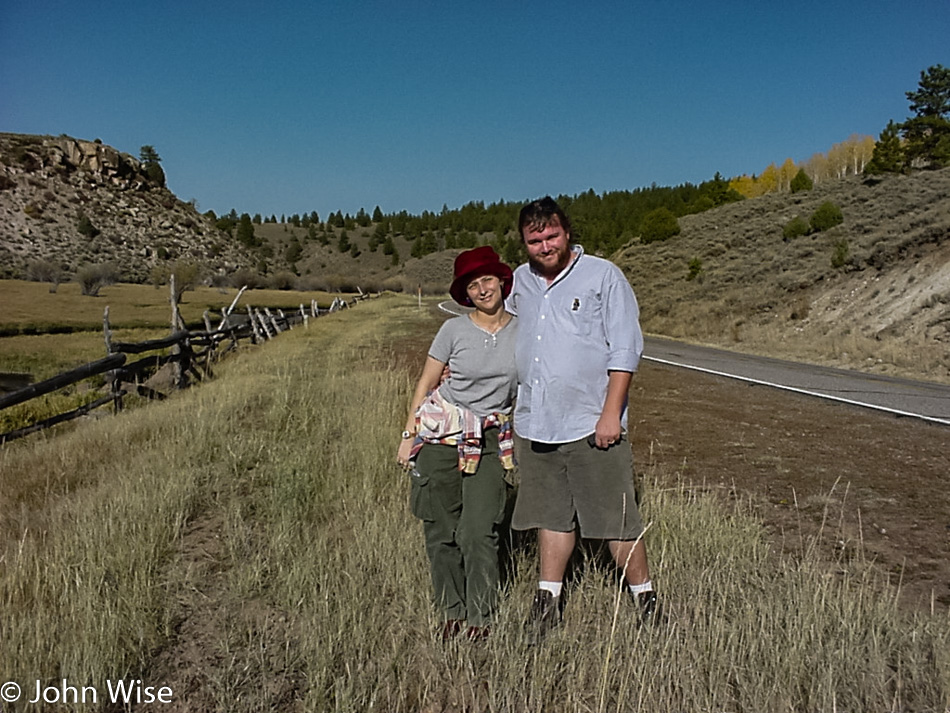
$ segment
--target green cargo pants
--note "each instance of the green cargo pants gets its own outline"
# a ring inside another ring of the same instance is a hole
[[[476,473],[467,476],[458,470],[458,451],[456,447],[430,444],[423,446],[416,459],[416,473],[412,477],[410,500],[411,512],[423,521],[426,550],[429,556],[434,600],[446,619],[467,620],[470,626],[487,626],[497,604],[499,581],[499,527],[505,515],[506,487],[503,469],[499,460],[497,429],[486,430],[483,451]]]

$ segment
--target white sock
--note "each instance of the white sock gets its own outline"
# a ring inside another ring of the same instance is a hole
[[[559,597],[561,593],[563,585],[563,582],[540,581],[538,587],[541,590],[549,591],[554,597]]]
[[[651,580],[647,580],[647,581],[641,584],[634,585],[632,584],[628,584],[628,588],[632,595],[636,596],[643,593],[652,592],[654,588]]]

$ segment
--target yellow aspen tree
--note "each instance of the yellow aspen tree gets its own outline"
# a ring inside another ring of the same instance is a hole
[[[778,190],[782,192],[789,192],[791,189],[791,181],[797,173],[799,168],[791,158],[787,158],[778,171]]]
[[[847,170],[850,162],[850,158],[845,143],[841,142],[833,145],[828,153],[828,160],[830,173],[835,178],[840,179],[847,175]]]
[[[729,184],[730,188],[735,190],[746,198],[753,198],[758,196],[756,182],[753,177],[744,174],[732,179]]]
[[[841,153],[840,159],[845,163],[839,176],[854,175],[859,175],[863,172],[864,166],[870,159],[873,154],[874,141],[872,137],[858,135],[853,133],[846,141],[836,145]],[[868,152],[868,140],[870,144],[870,152]]]
[[[866,135],[860,138],[858,151],[859,169],[855,172],[860,174],[863,173],[868,162],[872,159],[876,141],[872,136]]]
[[[760,190],[760,195],[777,191],[779,183],[779,170],[772,162],[762,173],[758,178],[758,182]]]
[[[809,160],[806,165],[806,169],[815,185],[823,181],[831,178],[829,162],[824,153],[816,153]]]

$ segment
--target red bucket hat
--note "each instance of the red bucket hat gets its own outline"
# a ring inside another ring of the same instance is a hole
[[[513,276],[512,270],[502,262],[492,247],[488,245],[461,252],[456,258],[454,265],[454,279],[449,291],[454,300],[462,306],[471,306],[466,289],[468,284],[477,277],[485,275],[494,275],[502,281],[502,293],[504,298],[508,297],[512,288]]]

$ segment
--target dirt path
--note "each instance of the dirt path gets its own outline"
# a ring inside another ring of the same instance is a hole
[[[907,606],[950,607],[950,491],[946,485],[950,469],[950,428],[884,414],[646,362],[634,379],[631,395],[631,438],[639,464],[647,463],[652,449],[653,457],[664,470],[682,470],[685,479],[697,485],[748,496],[774,534],[777,546],[789,549],[799,548],[802,539],[823,530],[823,556],[857,556],[860,544],[866,556],[891,573],[901,586]]]

